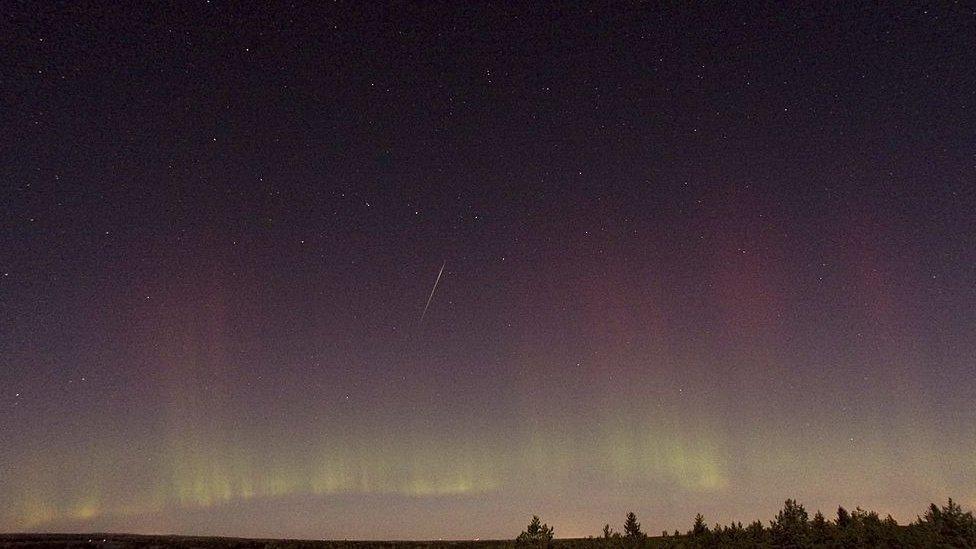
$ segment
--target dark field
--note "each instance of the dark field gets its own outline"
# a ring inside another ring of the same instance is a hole
[[[225,549],[275,548],[342,549],[369,548],[454,548],[487,549],[491,548],[556,549],[585,548],[644,549],[753,548],[758,547],[798,549],[803,548],[920,548],[937,547],[976,548],[976,518],[951,499],[942,507],[933,503],[925,513],[909,525],[900,525],[889,515],[883,519],[875,512],[856,508],[852,513],[839,506],[836,520],[829,520],[818,510],[811,521],[803,505],[789,498],[768,526],[757,520],[745,526],[740,522],[708,525],[701,514],[696,515],[691,529],[682,534],[677,531],[657,537],[649,536],[643,531],[635,513],[627,513],[623,534],[606,524],[600,537],[557,539],[553,530],[536,515],[516,539],[474,541],[362,541],[275,539],[93,533],[89,534],[0,534],[0,548],[48,547],[151,548],[202,548]]]
[[[514,540],[454,541],[333,541],[227,538],[211,537],[136,535],[130,534],[0,534],[0,548],[47,548],[84,547],[115,548],[170,548],[175,547],[190,548],[237,549],[270,548],[328,549],[403,548],[407,549],[438,548],[488,549],[516,547]],[[554,539],[550,546],[554,548],[584,548],[604,546],[601,539]],[[643,547],[656,547],[660,545],[655,538],[648,538]]]

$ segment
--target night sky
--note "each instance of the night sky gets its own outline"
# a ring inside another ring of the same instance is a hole
[[[906,521],[947,496],[976,507],[976,10],[957,4],[713,5],[454,3],[249,3],[213,2],[161,4],[6,2],[0,29],[0,531],[121,531],[320,538],[513,538],[536,512],[562,537],[594,535],[634,510],[648,532],[688,528],[697,511],[710,523],[770,518],[789,496],[811,510],[861,506]]]

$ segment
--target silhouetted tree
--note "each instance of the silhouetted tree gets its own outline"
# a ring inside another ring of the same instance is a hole
[[[810,521],[805,508],[790,498],[766,530],[760,521],[755,521],[745,528],[739,523],[732,522],[729,526],[714,525],[710,530],[701,514],[696,515],[694,525],[685,537],[675,530],[673,538],[664,532],[656,547],[672,549],[701,549],[717,547],[814,548],[832,549],[839,548],[855,549],[863,547],[892,549],[909,548],[976,548],[976,519],[971,512],[966,512],[951,499],[941,508],[932,504],[923,516],[907,527],[901,527],[889,514],[883,521],[876,512],[863,510],[858,506],[852,513],[839,506],[837,523],[829,522],[819,510]],[[635,522],[637,517],[628,515],[628,523]],[[617,541],[610,545],[619,545],[622,541]]]
[[[714,541],[712,534],[704,520],[703,514],[697,513],[692,528],[688,533],[692,547],[707,547],[712,545]]]
[[[791,499],[787,499],[783,509],[776,515],[776,520],[771,523],[770,533],[773,544],[779,547],[801,547],[808,543],[809,531],[808,515],[803,506]]]
[[[837,511],[837,515],[836,526],[840,529],[845,529],[849,527],[851,522],[851,518],[849,513],[841,505]]]
[[[546,524],[542,524],[539,517],[534,515],[526,530],[519,534],[516,540],[516,545],[521,546],[529,546],[547,548],[549,547],[554,536],[554,528],[550,527]]]
[[[765,543],[766,539],[766,532],[762,523],[758,520],[756,520],[747,527],[745,531],[747,539],[757,545]]]
[[[690,534],[697,537],[699,536],[703,536],[709,533],[709,530],[704,520],[703,515],[699,514],[696,515]]]
[[[810,541],[814,544],[825,544],[831,539],[830,523],[827,522],[823,514],[818,510],[811,522],[810,527]]]
[[[933,502],[923,517],[918,518],[917,526],[926,540],[940,547],[971,548],[976,546],[976,520],[971,512],[963,512],[959,505],[949,498],[948,504],[940,509]]]
[[[902,547],[905,543],[903,530],[889,513],[881,523],[882,529],[882,539],[883,543],[891,547]]]
[[[863,510],[858,506],[851,514],[851,526],[847,535],[848,545],[853,544],[859,547],[863,547],[867,546],[874,547],[881,544],[883,537],[883,530],[880,518],[876,512]]]
[[[714,525],[711,529],[711,533],[696,540],[697,545],[709,547],[737,547],[750,545],[745,528],[739,523],[732,522],[728,526]]]
[[[635,513],[629,512],[626,516],[624,527],[625,535],[628,538],[632,540],[642,540],[647,536],[640,530],[640,524],[637,520]]]

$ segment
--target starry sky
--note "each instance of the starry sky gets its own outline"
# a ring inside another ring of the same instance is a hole
[[[317,538],[513,538],[535,512],[555,527],[557,536],[592,536],[633,509],[649,532],[687,528],[698,511],[710,522],[770,518],[788,496],[823,511],[860,505],[905,521],[946,496],[976,507],[976,8],[960,4],[715,5],[341,2],[234,4],[214,0],[172,3],[8,3],[0,19],[0,167],[0,531],[114,531]]]

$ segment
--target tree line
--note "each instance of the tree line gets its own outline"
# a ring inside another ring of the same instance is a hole
[[[652,537],[643,531],[635,513],[626,514],[622,532],[614,530],[609,523],[605,525],[601,535],[574,543],[569,540],[554,540],[554,528],[544,523],[535,515],[528,526],[516,539],[516,546],[544,548],[562,546],[668,548],[668,549],[726,547],[809,548],[976,548],[976,521],[971,511],[966,511],[950,498],[945,506],[930,505],[920,517],[906,525],[900,525],[889,515],[882,519],[876,512],[856,508],[851,512],[840,506],[834,519],[827,519],[819,510],[811,518],[803,505],[790,498],[767,526],[758,520],[744,526],[742,522],[709,526],[701,514],[696,515],[690,529],[683,533],[676,531]]]

